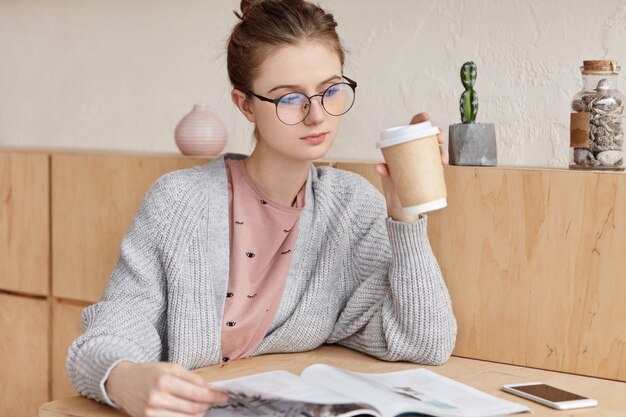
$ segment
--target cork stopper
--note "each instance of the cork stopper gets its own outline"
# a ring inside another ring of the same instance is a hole
[[[616,61],[612,60],[587,60],[583,62],[583,67],[581,67],[582,74],[618,74],[620,69]]]

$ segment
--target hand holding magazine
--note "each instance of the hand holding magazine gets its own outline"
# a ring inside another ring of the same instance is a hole
[[[315,364],[306,368],[300,376],[284,371],[268,372],[212,383],[214,387],[228,393],[230,398],[227,404],[215,407],[206,413],[206,417],[330,417],[337,416],[346,417],[355,416],[394,417],[407,413],[444,417],[493,417],[531,411],[527,407],[495,397],[425,369],[418,369],[378,374],[357,373],[322,364]]]

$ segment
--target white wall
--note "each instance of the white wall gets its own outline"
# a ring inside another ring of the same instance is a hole
[[[406,123],[413,113],[428,109],[437,125],[444,127],[459,121],[458,99],[463,90],[458,74],[461,63],[473,59],[478,65],[477,91],[480,98],[479,122],[494,122],[497,126],[500,165],[566,166],[568,156],[569,100],[581,87],[579,68],[583,59],[616,59],[626,67],[626,2],[622,0],[600,0],[593,2],[578,0],[325,0],[320,3],[335,14],[344,43],[350,51],[345,73],[359,82],[356,105],[346,118],[330,158],[373,160],[380,159],[375,143],[380,129]],[[138,151],[176,152],[172,133],[177,122],[196,103],[204,102],[215,109],[227,125],[230,138],[225,151],[250,152],[251,128],[231,105],[225,65],[225,42],[236,19],[232,13],[240,2],[232,0],[0,0],[0,145],[28,147],[104,149]],[[620,89],[626,93],[626,74],[621,75]]]

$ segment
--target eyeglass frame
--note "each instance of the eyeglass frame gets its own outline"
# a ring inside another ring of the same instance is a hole
[[[285,125],[292,126],[302,123],[309,115],[311,106],[303,119],[296,123],[290,124],[283,121],[278,114],[278,106],[280,102],[285,96],[296,93],[301,94],[308,99],[310,105],[312,104],[312,98],[317,97],[321,97],[321,103],[322,107],[327,114],[337,117],[347,113],[352,107],[356,99],[356,94],[357,82],[345,76],[342,76],[347,82],[334,83],[328,87],[321,93],[308,96],[301,92],[293,91],[283,94],[279,98],[273,99],[259,95],[251,91],[245,91],[245,93],[253,96],[262,101],[273,103],[275,105],[277,118]],[[338,84],[345,84],[352,88],[354,96],[353,102],[346,111],[338,115],[334,115],[328,112],[323,104],[324,96],[328,90]]]

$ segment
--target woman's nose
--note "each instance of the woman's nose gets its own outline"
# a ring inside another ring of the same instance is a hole
[[[304,121],[306,125],[313,125],[321,123],[325,119],[326,115],[325,111],[321,103],[321,97],[312,97],[311,101],[309,114],[307,116]]]

